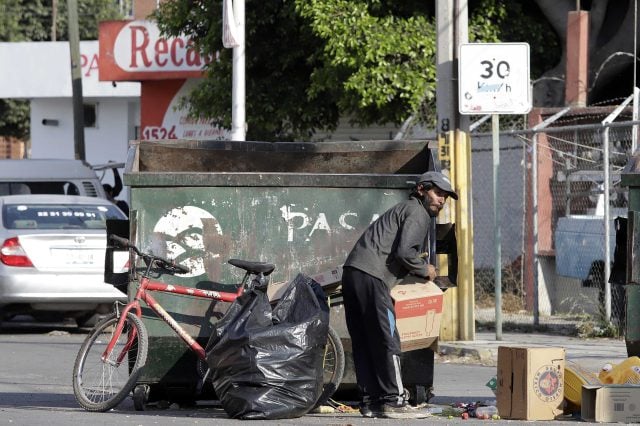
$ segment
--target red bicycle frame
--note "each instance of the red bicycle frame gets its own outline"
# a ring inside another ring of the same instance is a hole
[[[132,301],[126,304],[123,309],[113,336],[102,356],[102,360],[107,362],[112,351],[124,327],[124,323],[129,312],[134,311],[136,316],[140,318],[142,314],[140,300],[144,301],[150,309],[154,311],[162,320],[166,322],[200,359],[205,360],[205,349],[187,333],[155,299],[149,292],[153,291],[191,296],[204,299],[219,301],[232,302],[245,291],[244,280],[236,292],[224,292],[200,289],[172,284],[167,284],[152,280],[143,274],[140,280],[140,284]],[[117,365],[122,362],[137,336],[134,328],[128,337],[127,343],[117,358]]]

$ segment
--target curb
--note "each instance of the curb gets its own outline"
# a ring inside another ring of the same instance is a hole
[[[438,353],[442,356],[446,356],[464,358],[474,358],[484,365],[496,365],[498,352],[497,348],[482,348],[463,346],[454,343],[440,342],[438,344]]]

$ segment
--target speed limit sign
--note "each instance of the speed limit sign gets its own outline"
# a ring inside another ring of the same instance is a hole
[[[524,114],[529,112],[531,108],[531,94],[529,70],[529,45],[525,43],[464,43],[459,46],[458,78],[459,110],[460,114]]]

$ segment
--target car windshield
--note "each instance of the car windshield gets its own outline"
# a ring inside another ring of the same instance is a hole
[[[73,182],[59,181],[47,181],[45,182],[0,182],[0,195],[14,195],[37,194],[45,194],[78,195],[80,194],[77,186]]]
[[[49,204],[4,204],[2,214],[5,229],[106,229],[106,219],[126,219],[123,213],[114,206],[106,205]]]

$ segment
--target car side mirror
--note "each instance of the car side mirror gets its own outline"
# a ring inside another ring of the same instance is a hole
[[[126,294],[129,281],[129,250],[116,247],[107,239],[107,245],[105,253],[104,274],[104,281],[115,286],[119,290]],[[113,234],[128,239],[129,237],[129,221],[120,219],[109,219],[106,221],[107,229],[107,237]]]

